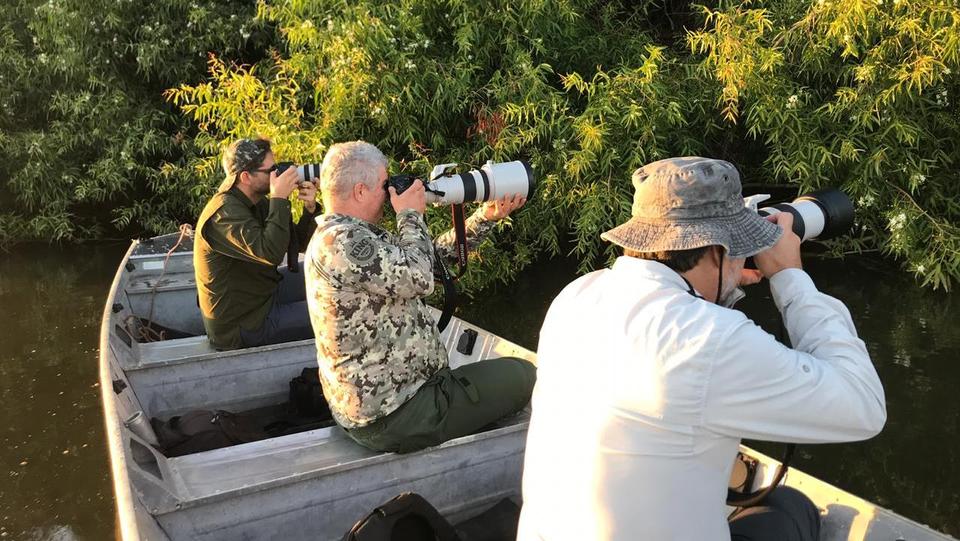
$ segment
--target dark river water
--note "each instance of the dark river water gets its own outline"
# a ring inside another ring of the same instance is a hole
[[[105,295],[127,244],[71,247],[23,247],[12,253],[0,253],[0,495],[0,539],[53,540],[100,540],[114,537],[114,513],[97,378],[98,329]],[[912,278],[875,259],[849,258],[843,261],[807,261],[807,268],[820,288],[846,302],[884,382],[888,404],[888,422],[881,436],[862,443],[800,446],[793,465],[826,481],[936,529],[960,537],[960,334],[960,295],[919,289]],[[530,348],[535,348],[540,324],[552,297],[575,276],[575,262],[563,260],[537,263],[510,286],[501,286],[471,301],[459,314],[464,318]],[[774,328],[776,312],[763,285],[738,306],[767,327]],[[754,444],[761,449],[779,456],[780,445]]]

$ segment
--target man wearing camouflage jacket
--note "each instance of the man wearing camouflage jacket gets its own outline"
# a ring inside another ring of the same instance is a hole
[[[360,141],[333,145],[324,159],[320,184],[325,209],[307,251],[305,268],[308,304],[317,345],[320,380],[335,419],[356,442],[374,450],[409,452],[473,432],[527,405],[535,379],[535,368],[527,361],[512,358],[490,359],[451,370],[434,320],[422,299],[433,291],[434,248],[423,215],[426,205],[424,187],[419,181],[399,195],[390,187],[389,200],[397,214],[397,235],[378,226],[387,200],[387,158],[373,145]],[[498,221],[526,202],[520,196],[486,204],[467,220],[469,242],[474,244]],[[442,255],[452,256],[452,231],[440,237],[436,245]]]

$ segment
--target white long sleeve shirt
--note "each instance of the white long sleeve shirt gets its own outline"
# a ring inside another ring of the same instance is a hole
[[[741,313],[692,296],[680,275],[660,263],[622,256],[611,268],[591,273],[568,285],[552,303],[541,331],[538,353],[538,378],[532,400],[533,411],[526,447],[519,540],[729,540],[725,499],[732,464],[741,438],[787,442],[815,443],[863,440],[878,433],[886,421],[884,391],[863,342],[858,338],[848,310],[841,302],[818,291],[807,274],[798,268],[781,271],[770,279],[771,289],[795,349],[785,347]]]

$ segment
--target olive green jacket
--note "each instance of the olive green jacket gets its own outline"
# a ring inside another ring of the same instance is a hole
[[[284,198],[264,198],[255,204],[236,187],[214,194],[198,218],[194,243],[194,268],[200,308],[208,338],[216,349],[233,349],[241,347],[240,330],[253,331],[262,325],[272,305],[280,275],[276,268],[286,255],[291,232],[291,202]],[[300,221],[294,228],[301,247],[305,247],[315,225],[312,213],[305,212]]]

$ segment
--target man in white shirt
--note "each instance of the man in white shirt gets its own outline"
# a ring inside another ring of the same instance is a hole
[[[523,505],[518,540],[634,540],[817,539],[820,515],[802,493],[781,487],[773,491],[765,509],[753,510],[728,524],[724,497],[740,438],[801,443],[856,441],[879,433],[886,420],[884,392],[863,342],[858,338],[848,311],[842,303],[818,291],[801,266],[798,236],[791,232],[792,215],[783,212],[771,223],[744,206],[738,171],[726,161],[692,157],[655,161],[633,174],[635,193],[631,219],[601,236],[626,250],[611,268],[593,272],[569,284],[552,303],[541,331],[538,352],[538,380],[534,390],[523,477]],[[740,312],[727,308],[742,295],[738,286],[757,282],[766,276],[794,348],[785,347]],[[759,271],[744,270],[744,259],[753,255]]]

